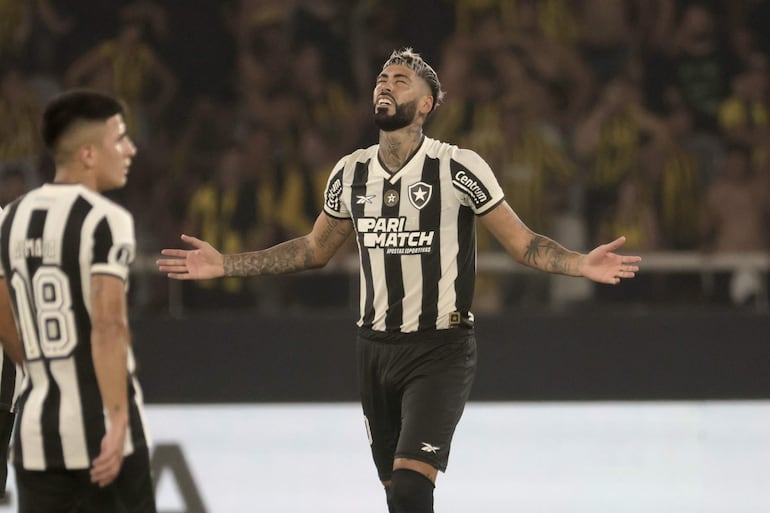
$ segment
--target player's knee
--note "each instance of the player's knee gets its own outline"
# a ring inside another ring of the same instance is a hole
[[[434,485],[431,480],[418,472],[407,469],[397,469],[393,473],[388,491],[388,501],[389,509],[394,513],[433,513],[433,499]]]

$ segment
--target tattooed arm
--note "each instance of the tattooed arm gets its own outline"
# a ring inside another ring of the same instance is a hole
[[[222,254],[205,241],[184,234],[181,239],[195,248],[190,250],[176,249],[165,249],[160,252],[169,258],[159,259],[157,263],[159,271],[167,273],[169,278],[182,280],[215,278],[225,276],[250,276],[270,274],[285,274],[324,266],[338,250],[353,230],[352,221],[336,219],[321,212],[312,230],[308,235],[287,241],[264,250],[235,254]]]
[[[523,223],[507,203],[504,202],[480,218],[485,227],[489,230],[515,260],[524,265],[547,272],[575,276],[583,276],[594,281],[611,284],[618,284],[621,278],[633,278],[638,270],[639,257],[618,255],[613,252],[625,242],[625,238],[621,237],[610,243],[599,246],[587,254],[568,250],[548,237],[534,233]]]

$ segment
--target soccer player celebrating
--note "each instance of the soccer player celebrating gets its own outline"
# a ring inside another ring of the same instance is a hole
[[[206,242],[184,234],[181,239],[194,249],[164,249],[157,267],[170,278],[183,280],[288,273],[324,266],[351,234],[355,234],[360,256],[360,313],[357,346],[361,400],[374,461],[386,491],[390,513],[427,513],[433,511],[433,492],[438,471],[446,470],[452,437],[470,392],[476,369],[476,345],[471,307],[475,276],[475,219],[479,219],[517,262],[543,271],[582,277],[613,285],[636,274],[640,257],[617,255],[614,251],[624,243],[623,237],[584,254],[568,250],[552,240],[529,230],[510,207],[489,165],[475,152],[423,136],[423,125],[442,100],[443,94],[437,73],[411,48],[393,52],[377,77],[372,97],[374,120],[380,130],[379,144],[346,155],[334,166],[327,183],[324,206],[309,234],[260,251],[223,255]]]

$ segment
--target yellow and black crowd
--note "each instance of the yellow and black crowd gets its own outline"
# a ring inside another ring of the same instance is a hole
[[[0,206],[51,177],[51,163],[42,155],[37,124],[43,102],[66,87],[86,87],[116,94],[126,103],[131,134],[140,147],[127,186],[118,197],[136,216],[139,247],[148,255],[178,242],[179,232],[195,234],[226,252],[262,247],[308,231],[321,208],[323,186],[333,163],[354,149],[375,143],[377,134],[371,119],[371,89],[379,67],[394,48],[412,47],[436,67],[448,97],[425,128],[429,136],[474,149],[492,165],[516,213],[535,230],[584,248],[625,234],[627,252],[764,252],[770,243],[770,0],[289,0],[78,0],[0,0]],[[302,280],[222,280],[191,285],[183,292],[187,306],[286,308],[296,304],[326,305],[351,291],[338,280],[312,275]],[[545,278],[483,279],[479,281],[479,305],[495,306],[548,299],[550,288]],[[726,280],[725,292],[735,303],[750,300],[765,278],[743,274]],[[148,278],[134,299],[152,310],[169,302],[166,281]],[[500,250],[481,233],[480,255]],[[667,294],[688,289],[668,286]],[[641,287],[659,286],[640,279]]]

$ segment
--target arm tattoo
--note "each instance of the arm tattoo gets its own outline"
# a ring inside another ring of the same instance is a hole
[[[224,276],[249,276],[269,274],[273,275],[290,273],[315,267],[309,242],[305,237],[302,237],[285,242],[267,250],[244,253],[223,255]]]
[[[552,240],[536,234],[531,240],[525,251],[524,256],[525,262],[532,267],[550,272],[564,274],[571,274],[569,270],[570,265],[570,257],[573,253],[567,250]]]

